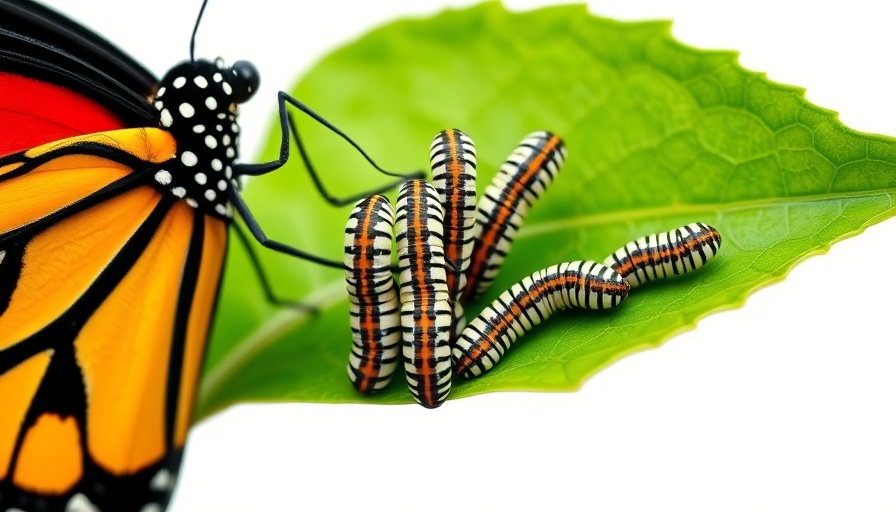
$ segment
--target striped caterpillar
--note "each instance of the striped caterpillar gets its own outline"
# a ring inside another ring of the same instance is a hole
[[[445,130],[435,136],[429,150],[435,187],[422,180],[409,180],[401,186],[394,226],[397,245],[400,292],[396,295],[389,265],[393,213],[386,199],[376,195],[359,203],[346,226],[346,276],[352,311],[353,349],[349,364],[349,375],[359,392],[382,390],[396,367],[399,329],[408,387],[417,402],[429,408],[440,406],[450,391],[452,371],[468,379],[488,372],[519,337],[558,310],[575,307],[599,310],[617,306],[633,288],[646,282],[693,271],[708,263],[718,252],[722,238],[714,228],[697,222],[666,232],[636,239],[613,253],[601,264],[594,261],[563,262],[537,271],[506,290],[465,327],[461,300],[468,300],[489,289],[528,210],[555,178],[567,154],[561,140],[548,132],[535,132],[527,136],[503,165],[474,210],[476,169],[476,155],[472,140],[460,130]],[[361,253],[370,255],[366,263],[357,258]]]

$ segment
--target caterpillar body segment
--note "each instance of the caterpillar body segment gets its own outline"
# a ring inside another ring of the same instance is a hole
[[[400,303],[391,270],[391,258],[394,212],[387,198],[379,195],[374,195],[361,200],[351,212],[345,231],[345,252],[344,256],[346,287],[349,295],[350,321],[353,342],[347,370],[350,380],[360,393],[370,393],[383,389],[390,381],[398,362],[400,335]]]
[[[444,209],[444,250],[446,262],[447,281],[449,293],[453,300],[458,300],[466,283],[466,273],[474,243],[473,228],[476,218],[476,153],[473,141],[469,136],[456,128],[440,131],[433,139],[430,150],[430,157],[433,183]]]
[[[453,330],[452,343],[456,340],[466,326],[466,321],[464,313],[464,309],[459,299],[454,302],[454,325]]]
[[[448,294],[443,246],[443,209],[435,188],[422,179],[406,181],[399,191],[395,229],[398,256],[401,311],[402,351],[408,387],[417,402],[428,408],[438,407],[447,398],[451,383],[450,339],[453,322],[453,302]]]
[[[549,132],[539,131],[527,135],[504,163],[478,202],[475,233],[476,237],[463,296],[464,301],[472,300],[486,291],[498,274],[500,267],[510,250],[513,239],[523,222],[528,211],[554,179],[566,158],[566,149],[561,139]]]
[[[546,319],[557,310],[575,307],[591,309],[605,309],[617,306],[628,294],[630,287],[617,272],[607,266],[591,261],[573,261],[551,266],[536,272],[519,282],[503,293],[467,325],[453,347],[452,356],[455,373],[466,378],[478,376],[490,370],[517,338]]]
[[[715,228],[699,222],[689,224],[664,233],[649,235],[630,242],[615,252],[604,261],[604,265],[612,266],[633,288],[646,282],[690,272],[699,268],[708,263],[717,253],[721,244],[721,236]]]

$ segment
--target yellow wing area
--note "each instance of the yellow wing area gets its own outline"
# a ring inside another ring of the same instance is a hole
[[[0,162],[0,485],[43,496],[64,496],[91,485],[81,479],[99,472],[112,479],[144,478],[147,471],[164,466],[184,445],[211,320],[215,306],[227,242],[227,223],[205,215],[147,182],[115,193],[113,197],[77,208],[84,198],[134,175],[134,156],[149,167],[174,155],[174,143],[166,132],[150,129],[130,129],[59,141],[15,156],[20,160]],[[103,144],[122,152],[121,158],[72,153],[84,143]],[[4,306],[3,286],[14,285]]]
[[[20,274],[8,308],[0,318],[0,350],[20,341],[42,329],[73,305],[86,291],[89,286],[145,220],[160,201],[161,194],[147,187],[141,187],[58,223],[34,237],[27,245]],[[5,187],[0,183],[0,196],[5,195]]]
[[[92,456],[102,466],[123,474],[133,472],[161,458],[165,452],[165,388],[179,288],[192,230],[193,211],[185,204],[178,203],[168,214],[149,245],[129,272],[86,324],[75,341],[77,361],[84,375],[89,404],[87,412],[88,442]]]
[[[3,401],[3,413],[0,417],[0,479],[5,478],[11,461],[21,423],[27,412],[33,398],[48,366],[51,352],[47,351],[34,356],[10,370],[0,378],[0,395]]]
[[[154,163],[162,163],[173,157],[176,152],[176,142],[169,132],[155,128],[128,128],[124,129],[101,132],[63,139],[32,148],[24,153],[25,157],[32,159],[36,159],[53,152],[79,145],[93,143],[113,148],[147,162]]]
[[[80,145],[95,144],[106,146],[148,163],[160,163],[173,157],[176,153],[175,141],[167,131],[151,128],[133,128],[99,133],[66,139],[41,146],[3,160],[13,160],[0,165],[0,235],[33,222],[94,193],[131,173],[133,169],[113,159],[83,154],[67,154]]]
[[[174,434],[175,446],[181,446],[185,443],[187,431],[191,423],[194,402],[205,352],[205,346],[217,300],[218,287],[222,275],[227,242],[227,224],[217,219],[206,216],[204,220],[205,225],[204,240],[201,264],[197,279],[196,293],[190,309],[184,354],[183,369],[180,385],[179,401]]]
[[[83,474],[83,453],[81,447],[81,434],[75,418],[71,416],[63,417],[48,412],[38,417],[37,421],[25,433],[12,481],[20,487],[42,493],[51,494],[61,494],[76,484]]]

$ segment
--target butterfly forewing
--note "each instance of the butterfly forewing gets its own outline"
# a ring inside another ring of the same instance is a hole
[[[86,59],[69,52],[84,51],[77,41],[90,31],[28,2],[0,2],[0,39],[4,45],[0,57],[0,510],[161,510],[168,504],[192,415],[195,392],[217,296],[227,242],[229,172],[236,154],[235,119],[224,93],[228,70],[203,61],[209,84],[218,84],[193,101],[196,110],[188,115],[178,112],[171,120],[203,125],[212,132],[202,137],[203,147],[191,147],[197,140],[180,140],[147,90],[115,81],[115,66],[129,67],[134,62],[107,44]],[[146,86],[143,70],[120,70],[125,82]],[[16,34],[14,26],[24,8],[28,22],[17,25],[36,34]],[[199,84],[186,65],[176,76]],[[178,93],[169,87],[168,97],[179,106]],[[211,155],[202,162],[188,159],[188,155]],[[212,95],[222,103],[210,109]]]

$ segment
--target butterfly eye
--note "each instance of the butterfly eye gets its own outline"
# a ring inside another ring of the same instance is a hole
[[[256,67],[250,62],[241,60],[234,63],[231,68],[233,75],[232,81],[233,91],[232,98],[235,103],[243,103],[249,100],[258,89],[260,81],[260,77]]]

